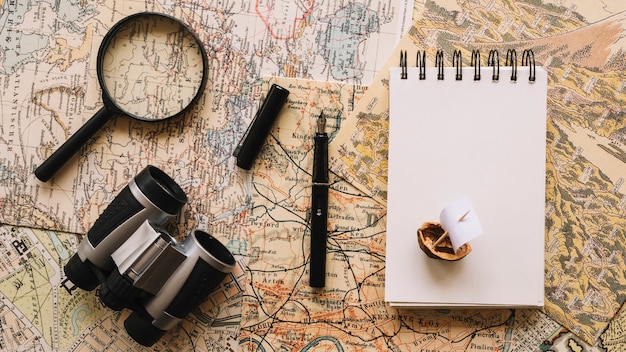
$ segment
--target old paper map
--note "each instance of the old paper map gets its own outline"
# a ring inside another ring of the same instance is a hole
[[[332,176],[329,197],[329,223],[326,289],[312,289],[309,285],[309,255],[310,233],[308,222],[310,204],[313,137],[317,118],[322,110],[328,119],[327,128],[331,143],[346,122],[344,118],[364,93],[359,87],[274,77],[265,84],[266,89],[275,82],[291,90],[287,106],[283,111],[261,156],[264,163],[252,173],[253,198],[250,213],[250,254],[243,301],[240,345],[241,351],[250,351],[278,349],[292,351],[333,350],[454,351],[458,350],[477,351],[535,351],[540,343],[559,333],[562,327],[538,311],[512,310],[433,310],[415,311],[394,309],[384,302],[384,287],[386,208],[342,179]]]
[[[193,227],[205,228],[219,238],[241,259],[238,270],[210,301],[155,347],[159,350],[237,350],[242,287],[248,253],[248,217],[251,195],[248,174],[236,168],[231,153],[256,111],[261,97],[261,75],[299,76],[331,81],[370,84],[399,38],[403,27],[410,25],[410,1],[402,0],[302,2],[282,1],[156,1],[126,0],[109,2],[0,0],[0,223],[0,258],[0,351],[71,351],[94,350],[125,351],[142,349],[125,335],[122,323],[125,316],[104,309],[95,296],[67,286],[61,267],[74,251],[81,237],[64,232],[85,233],[102,211],[135,174],[149,163],[160,167],[179,182],[191,200],[177,221],[181,238]],[[49,183],[38,182],[33,175],[34,169],[103,105],[96,75],[96,54],[102,39],[112,25],[127,15],[144,11],[164,12],[182,20],[193,29],[206,46],[209,63],[208,87],[195,108],[184,116],[163,122],[146,123],[119,116],[111,121]]]
[[[533,50],[537,63],[549,71],[548,114],[548,137],[545,276],[546,313],[588,343],[596,342],[626,298],[624,215],[626,200],[623,185],[626,172],[626,154],[623,117],[626,98],[624,91],[626,84],[625,58],[626,6],[622,1],[607,1],[597,7],[581,1],[536,2],[530,1],[427,2],[424,11],[397,48],[348,121],[331,145],[332,169],[361,190],[384,204],[386,197],[386,137],[388,110],[387,67],[398,65],[400,49],[409,50],[409,64],[414,66],[417,48],[428,50],[428,65],[433,65],[435,50],[444,49],[449,66],[453,49],[463,50],[465,58],[469,58],[472,49],[480,49],[484,54],[495,48],[504,54],[508,48]],[[416,113],[419,111],[419,97],[415,98]]]
[[[0,351],[121,351],[140,350],[140,346],[124,333],[123,321],[129,316],[129,311],[116,312],[104,307],[94,292],[86,292],[72,285],[65,277],[62,267],[76,250],[76,236],[52,231],[4,225],[0,228],[0,328]],[[245,275],[241,260],[235,269],[200,308],[193,311],[184,322],[167,333],[152,349],[159,351],[196,351],[195,345],[207,350],[236,350],[241,310],[241,288],[238,282],[243,282]]]
[[[0,104],[2,111],[0,118],[0,221],[11,224],[80,233],[84,233],[120,189],[148,163],[160,167],[178,181],[188,193],[191,202],[183,217],[188,225],[224,224],[225,232],[240,231],[240,227],[228,225],[237,222],[247,205],[245,181],[237,171],[231,153],[255,113],[260,97],[259,80],[262,75],[294,76],[368,85],[398,41],[400,25],[408,22],[407,0],[382,0],[351,2],[331,1],[320,7],[316,2],[266,1],[239,2],[233,1],[152,1],[126,0],[103,4],[72,1],[21,1],[1,0],[0,29]],[[50,182],[40,182],[32,175],[35,168],[102,106],[102,98],[96,74],[96,55],[103,37],[112,25],[126,16],[141,11],[163,12],[175,16],[191,27],[206,46],[208,57],[208,81],[206,90],[195,107],[183,116],[160,122],[149,123],[119,116],[110,121]]]

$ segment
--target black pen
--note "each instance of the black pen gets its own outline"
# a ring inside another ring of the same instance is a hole
[[[317,130],[314,139],[314,160],[312,178],[313,182],[312,189],[311,228],[310,278],[310,287],[321,287],[325,287],[326,265],[327,218],[328,212],[328,189],[329,185],[328,162],[328,136],[325,131],[326,125],[326,120],[322,111],[317,121]]]

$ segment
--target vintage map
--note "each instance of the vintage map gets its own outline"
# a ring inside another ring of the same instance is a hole
[[[346,122],[345,117],[363,95],[362,89],[350,86],[275,77],[265,84],[277,83],[291,90],[287,108],[279,117],[279,122],[261,156],[265,161],[252,175],[253,206],[250,212],[250,253],[243,302],[240,347],[242,351],[282,349],[292,351],[305,351],[321,349],[336,351],[365,350],[428,351],[536,350],[538,343],[560,332],[562,327],[539,312],[519,310],[438,310],[416,311],[394,309],[384,302],[386,208],[340,178],[331,177],[329,199],[329,233],[326,289],[313,289],[308,286],[309,231],[307,218],[310,206],[313,136],[320,111],[330,118],[327,124],[331,144]]]
[[[243,134],[258,105],[260,97],[259,79],[262,75],[295,76],[368,85],[399,38],[400,25],[407,22],[404,13],[407,1],[385,0],[352,2],[332,1],[320,7],[314,0],[294,4],[290,1],[216,2],[126,0],[103,4],[71,1],[8,1],[2,1],[0,20],[0,102],[2,110],[0,137],[0,222],[69,232],[84,233],[120,188],[145,165],[152,164],[162,168],[178,181],[188,193],[191,203],[183,217],[188,224],[204,226],[221,223],[231,231],[240,231],[240,227],[228,225],[239,222],[247,205],[246,175],[234,168],[233,148]],[[49,182],[40,182],[32,175],[35,168],[103,105],[96,73],[96,54],[103,37],[111,26],[127,15],[143,11],[164,12],[180,19],[194,30],[208,52],[208,81],[206,90],[193,110],[183,116],[161,122],[147,123],[120,116],[107,123],[86,148],[72,160]]]
[[[0,351],[34,350],[57,351],[140,349],[123,332],[123,317],[103,308],[94,295],[68,288],[61,269],[81,238],[64,232],[84,233],[123,186],[147,164],[158,165],[178,181],[191,199],[177,223],[180,236],[193,227],[205,228],[219,237],[242,260],[238,270],[206,307],[195,313],[156,348],[162,350],[237,350],[244,270],[248,254],[248,215],[251,204],[250,173],[236,169],[231,153],[257,108],[261,97],[261,75],[299,76],[328,81],[370,84],[411,19],[411,2],[397,0],[305,2],[277,1],[124,1],[107,2],[0,0],[0,219],[1,225],[0,256]],[[191,112],[176,119],[154,123],[139,122],[120,116],[109,122],[75,158],[49,183],[38,182],[33,175],[34,168],[103,105],[95,70],[98,45],[111,26],[127,15],[143,11],[156,11],[173,15],[189,25],[206,45],[209,63],[208,89]]]
[[[626,168],[623,115],[625,103],[626,72],[624,64],[626,21],[626,7],[622,1],[604,1],[602,7],[590,7],[582,2],[570,1],[549,2],[521,1],[510,2],[490,1],[480,2],[460,1],[455,2],[426,2],[425,10],[396,49],[385,67],[355,109],[354,118],[344,125],[331,146],[332,170],[384,205],[386,198],[386,137],[388,110],[387,67],[398,65],[401,49],[409,50],[409,63],[413,64],[417,49],[427,49],[428,65],[433,65],[435,49],[444,49],[449,61],[453,50],[461,49],[469,53],[473,48],[486,52],[494,48],[504,54],[508,48],[533,49],[537,63],[549,71],[548,114],[547,206],[546,211],[546,313],[589,344],[597,341],[626,298],[624,215],[626,201],[623,186]]]
[[[0,230],[0,351],[119,351],[140,350],[140,346],[124,333],[123,322],[130,311],[116,312],[104,307],[95,294],[75,287],[64,277],[62,266],[76,250],[76,236],[59,232],[4,225]],[[201,307],[190,314],[184,322],[167,333],[153,348],[158,351],[195,351],[194,346],[202,346],[206,350],[226,350],[230,346],[236,351],[241,309],[241,288],[239,283],[244,281],[245,273],[241,262]]]
[[[355,350],[436,351],[621,351],[624,346],[624,284],[623,180],[622,129],[624,74],[621,39],[624,26],[624,5],[616,0],[597,5],[579,0],[531,1],[415,1],[418,21],[399,47],[474,47],[531,46],[551,74],[548,194],[545,310],[396,310],[383,303],[385,249],[385,158],[385,77],[375,75],[396,62],[398,28],[410,22],[400,14],[411,6],[392,0],[315,2],[267,1],[121,1],[102,3],[67,1],[0,0],[0,223],[0,287],[0,351],[144,350],[126,335],[122,323],[129,313],[106,310],[94,295],[75,288],[65,279],[61,268],[74,251],[81,237],[66,232],[84,233],[121,188],[148,162],[164,169],[182,185],[191,200],[177,221],[180,236],[197,226],[217,235],[239,259],[237,268],[204,304],[154,346],[157,351]],[[192,26],[207,45],[210,69],[207,91],[191,113],[168,122],[144,123],[118,116],[49,183],[37,182],[31,173],[46,155],[102,106],[92,53],[111,25],[126,15],[141,11],[169,12]],[[331,154],[345,159],[334,159],[331,193],[328,288],[320,292],[308,288],[307,258],[312,129],[315,116],[322,109],[331,115]],[[253,115],[269,82],[280,82],[293,91],[287,107],[251,173],[236,169],[231,153]],[[279,79],[262,82],[262,76],[299,77],[337,83]]]

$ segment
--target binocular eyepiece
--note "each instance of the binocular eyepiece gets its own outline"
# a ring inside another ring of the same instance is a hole
[[[188,200],[185,193],[176,182],[161,170],[153,166],[148,166],[133,179],[129,183],[110,204],[96,221],[64,268],[66,277],[78,287],[90,291],[100,285],[100,299],[108,307],[115,310],[127,308],[133,311],[124,323],[129,336],[142,345],[151,346],[204,300],[235,266],[235,259],[225,246],[211,235],[201,230],[193,230],[181,243],[160,227],[176,214]]]

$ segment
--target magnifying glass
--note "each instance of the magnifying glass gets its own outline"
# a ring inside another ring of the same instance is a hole
[[[97,59],[97,74],[102,93],[102,97],[104,106],[35,170],[35,176],[42,181],[47,181],[110,119],[116,115],[125,115],[143,121],[159,121],[183,114],[197,101],[203,92],[206,84],[207,68],[207,56],[204,47],[192,30],[179,20],[168,15],[151,12],[143,12],[126,17],[114,25],[104,37],[99,49]]]

